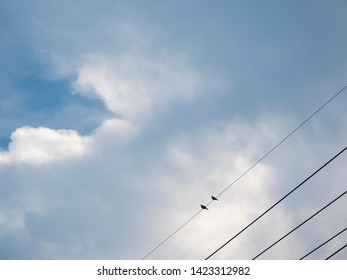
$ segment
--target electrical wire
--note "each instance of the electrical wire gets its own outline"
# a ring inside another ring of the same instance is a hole
[[[338,96],[347,88],[347,85],[346,85],[336,93],[310,115],[300,124],[285,137],[258,160],[253,164],[245,171],[230,184],[225,188],[217,195],[216,196],[217,198],[221,196],[223,194],[235,184],[242,178],[246,175],[256,166],[267,157],[282,144],[296,132],[303,126],[311,119],[320,111]],[[144,257],[142,259],[144,260],[175,234],[191,221],[203,211],[200,210],[190,218],[182,225],[171,234],[167,237],[153,249]],[[205,206],[209,206],[215,200],[212,200]]]
[[[330,259],[332,257],[342,250],[346,247],[347,247],[347,244],[345,245],[335,252],[325,259],[326,260]]]
[[[317,215],[335,202],[342,197],[347,193],[347,190],[344,192],[336,198],[319,210],[308,218],[293,229],[279,239],[275,242],[269,246],[260,253],[253,258],[251,259],[253,260],[257,259],[257,258],[270,249],[281,241],[292,233],[303,225]]]
[[[187,224],[199,214],[200,214],[201,211],[204,211],[202,209],[194,215],[181,226],[165,239],[153,249],[145,256],[141,259],[143,260],[145,259],[157,249],[164,243],[180,230],[182,228]]]
[[[333,236],[320,245],[315,248],[305,255],[298,260],[302,260],[320,248],[335,238],[341,234],[345,231],[347,230],[347,226],[346,228],[342,230],[338,233]]]
[[[212,253],[206,258],[204,259],[206,260],[210,258],[228,244],[247,229],[261,218],[276,206],[286,198],[300,187],[310,179],[324,168],[335,159],[345,151],[346,151],[347,147],[343,149],[334,156],[319,168],[309,176],[293,189],[285,195],[279,200],[260,215],[241,230],[231,238]]]
[[[328,104],[347,88],[347,85],[346,85],[334,95],[322,105],[308,117],[298,126],[293,130],[284,138],[276,145],[271,149],[263,156],[251,166],[243,173],[237,178],[221,192],[215,197],[219,197],[233,185],[238,181],[262,161],[276,149],[291,136],[304,125],[320,111]]]

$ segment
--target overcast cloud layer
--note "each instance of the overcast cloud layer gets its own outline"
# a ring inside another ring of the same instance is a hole
[[[347,92],[343,92],[298,131],[234,185],[227,187],[327,100],[347,84],[347,56],[346,3],[342,1],[267,1],[260,3],[256,1],[142,1],[28,1],[24,3],[4,0],[0,14],[0,137],[0,259],[140,259],[200,210],[200,204],[208,204],[212,195],[220,195],[219,200],[209,205],[209,211],[203,211],[148,257],[155,259],[204,259],[260,214],[346,146],[347,141],[346,116]],[[213,259],[250,259],[347,189],[346,151],[257,223],[215,255]],[[265,259],[298,259],[347,226],[346,195],[261,257]],[[323,259],[344,245],[347,239],[346,232],[309,257],[313,259]],[[336,255],[334,259],[347,259],[347,250]]]

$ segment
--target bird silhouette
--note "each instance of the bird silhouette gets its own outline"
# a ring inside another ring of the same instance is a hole
[[[207,210],[209,209],[205,206],[201,204],[201,208]]]
[[[212,195],[211,197],[213,201],[214,200],[218,201],[218,199]]]

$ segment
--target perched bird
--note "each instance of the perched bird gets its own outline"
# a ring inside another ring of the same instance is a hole
[[[211,197],[213,201],[214,200],[218,201],[218,199],[212,195]]]
[[[207,210],[209,209],[205,206],[201,204],[201,208]]]

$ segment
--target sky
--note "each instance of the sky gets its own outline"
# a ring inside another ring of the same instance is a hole
[[[347,142],[346,117],[347,89],[341,93],[309,121],[236,183],[226,190],[230,184],[329,99],[347,84],[347,3],[341,0],[267,1],[147,0],[19,1],[0,0],[0,259],[141,259],[200,210],[200,204],[209,204],[211,195],[221,195],[210,205],[150,255],[148,259],[204,259],[259,215],[345,147]],[[345,191],[347,187],[347,153],[346,151],[255,224],[213,256],[212,259],[250,259]],[[346,227],[347,213],[347,196],[344,196],[263,255],[258,259],[298,259]],[[347,243],[347,231],[307,258],[324,259]],[[347,259],[347,249],[336,255],[332,259]]]

